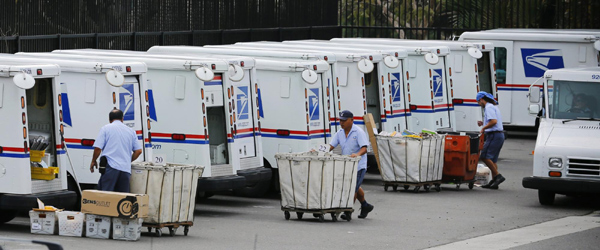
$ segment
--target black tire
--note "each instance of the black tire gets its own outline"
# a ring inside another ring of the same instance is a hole
[[[394,185],[393,187],[393,191],[395,191],[396,192],[398,188],[398,185]]]
[[[352,220],[352,215],[351,217],[352,213],[353,212],[344,212],[346,215],[346,219],[348,222]]]
[[[410,187],[409,185],[404,185],[403,187],[406,192]]]
[[[176,232],[176,228],[172,227],[167,228],[169,229],[169,233],[171,237],[175,236]]]
[[[155,231],[155,236],[157,237],[161,237],[162,236],[162,232],[160,228],[156,228]]]
[[[426,184],[425,186],[424,184],[424,190],[427,192],[429,192],[430,188],[430,185]]]
[[[474,182],[470,182],[468,185],[468,187],[471,191],[474,187]]]
[[[240,189],[233,190],[235,195],[245,197],[249,197],[256,198],[265,196],[267,192],[268,192],[271,185],[271,181],[269,180],[267,181],[262,181],[258,182],[254,185],[245,187]]]
[[[319,216],[319,222],[324,222],[324,216],[325,215],[321,214]]]
[[[0,224],[2,224],[10,221],[16,217],[17,213],[17,211],[15,210],[8,210],[0,209]]]
[[[441,184],[435,184],[435,190],[438,192],[442,191],[441,190]]]
[[[414,192],[417,193],[418,193],[421,187],[420,186],[416,186],[414,189]]]
[[[189,232],[189,226],[185,226],[184,229],[184,236],[187,236]]]
[[[337,222],[338,219],[336,213],[331,213],[332,220],[333,222]]]
[[[303,216],[304,213],[302,212],[298,212],[296,213],[298,220],[301,220]]]
[[[291,216],[290,213],[291,212],[285,211],[284,212],[284,216],[286,220],[289,220]]]
[[[548,191],[544,190],[538,190],[538,195],[539,203],[543,205],[547,205],[548,206],[553,205],[555,198],[555,193],[553,192]]]
[[[147,227],[148,233],[151,233],[152,232],[152,228],[151,227]]]
[[[384,191],[386,191],[387,193],[389,186],[387,185],[388,184],[384,185]]]

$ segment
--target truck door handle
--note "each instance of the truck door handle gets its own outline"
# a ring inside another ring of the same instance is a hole
[[[211,103],[214,104],[214,93],[211,93]]]
[[[247,155],[246,147],[244,144],[244,155]]]

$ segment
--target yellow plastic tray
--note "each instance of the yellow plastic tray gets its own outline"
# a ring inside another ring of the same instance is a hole
[[[45,154],[45,150],[30,150],[30,161],[35,162],[41,162]]]
[[[46,168],[36,167],[30,167],[31,169],[31,178],[33,179],[46,180],[51,180],[55,179],[55,174],[59,173],[59,168],[57,167],[50,167]]]

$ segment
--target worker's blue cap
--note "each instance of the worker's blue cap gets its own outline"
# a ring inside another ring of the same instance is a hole
[[[498,103],[491,94],[484,91],[479,91],[481,92],[478,92],[476,96],[476,100],[478,101],[485,96],[486,97],[487,97],[492,100],[497,104],[498,104]]]
[[[342,120],[346,120],[350,118],[353,118],[353,113],[348,110],[344,110],[339,113],[339,119]]]

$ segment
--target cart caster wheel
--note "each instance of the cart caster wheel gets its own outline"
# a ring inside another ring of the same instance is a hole
[[[155,231],[155,236],[157,237],[161,237],[162,236],[162,232],[160,228],[156,228]]]
[[[352,220],[352,212],[344,212],[346,218],[345,218],[348,222]]]
[[[298,212],[296,213],[297,215],[298,220],[301,220],[303,216],[304,213],[302,212]]]
[[[398,186],[396,185],[393,186],[393,191],[395,191],[396,192],[398,188]]]
[[[183,233],[184,231],[184,236],[187,236],[189,232],[189,226],[185,226],[184,229],[184,230]]]
[[[441,185],[439,184],[435,184],[435,190],[438,192],[442,191],[441,190]]]
[[[333,222],[337,222],[338,219],[336,214],[335,213],[331,213],[332,220]]]
[[[171,237],[175,236],[177,229],[178,228],[170,227],[169,228],[169,233]]]
[[[318,218],[319,220],[319,222],[323,222],[324,220],[324,215],[322,214],[320,214]]]
[[[457,190],[460,189],[461,184],[456,184],[456,188]]]
[[[384,185],[384,191],[386,191],[387,193],[389,186],[388,185]]]
[[[148,233],[151,233],[152,232],[152,228],[151,227],[147,227]]]
[[[474,185],[474,182],[470,182],[468,185],[469,190],[470,189],[473,189]]]
[[[416,186],[413,191],[416,193],[418,193],[421,187],[422,186]]]
[[[286,220],[289,220],[291,216],[290,213],[291,212],[285,211],[284,210],[284,215]]]
[[[408,190],[410,186],[408,185],[404,185],[403,187],[406,192]]]
[[[313,215],[314,218],[318,218],[320,215],[315,213]]]
[[[428,192],[429,192],[430,188],[430,185],[424,185],[424,190]]]

